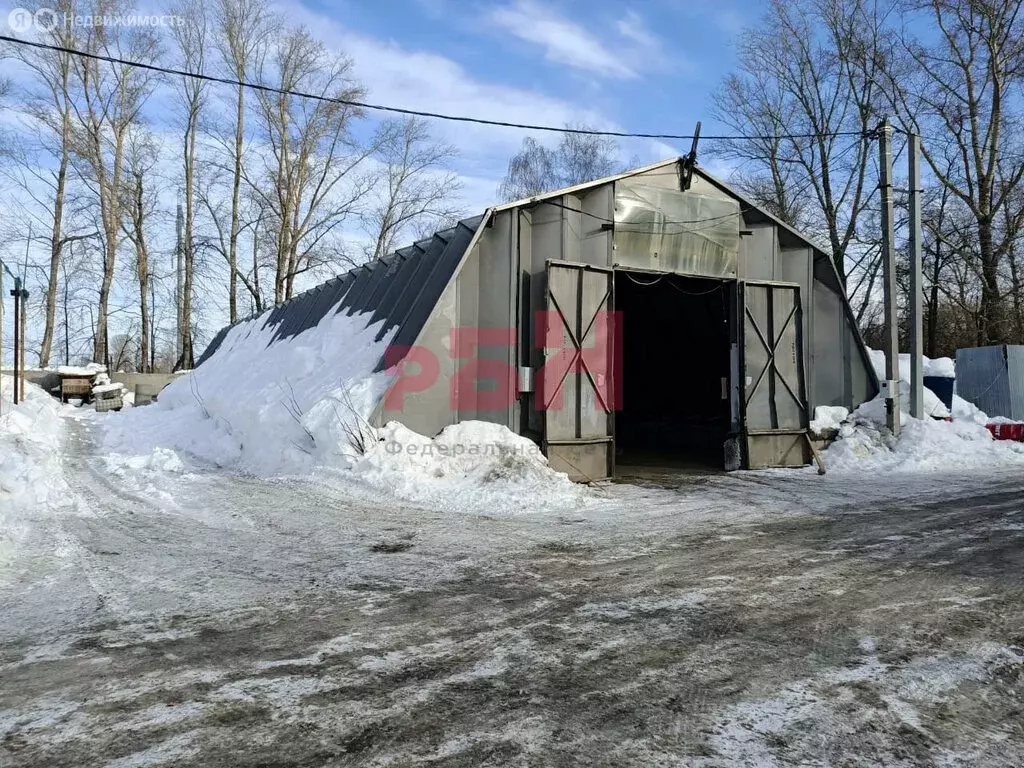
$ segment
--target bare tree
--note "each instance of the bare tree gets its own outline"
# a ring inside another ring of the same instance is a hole
[[[376,260],[393,251],[400,236],[422,224],[436,228],[438,223],[453,218],[455,208],[450,204],[461,188],[457,176],[444,168],[446,163],[457,154],[453,146],[433,141],[426,122],[412,116],[401,122],[387,122],[381,128],[382,140],[380,154],[381,165],[367,211],[363,215],[364,226],[372,241],[368,248],[368,256]]]
[[[151,353],[150,347],[152,332],[150,295],[152,278],[148,237],[149,219],[157,205],[157,197],[152,185],[151,175],[158,156],[154,138],[143,129],[136,129],[130,136],[127,165],[127,177],[122,205],[127,212],[122,224],[125,234],[132,244],[135,253],[134,270],[137,281],[140,317],[139,368],[140,372],[149,372]]]
[[[108,314],[123,213],[121,206],[121,190],[125,168],[126,144],[130,128],[139,120],[140,113],[154,86],[154,73],[126,64],[104,62],[84,57],[73,57],[74,72],[82,97],[82,105],[76,105],[75,153],[82,161],[82,175],[93,187],[98,200],[103,242],[102,275],[95,320],[94,357],[96,361],[108,362]],[[100,24],[81,28],[85,31],[78,41],[78,47],[88,52],[125,60],[150,62],[158,59],[159,43],[151,29],[138,26]],[[120,0],[99,0],[83,11],[100,18],[125,14],[131,7]]]
[[[922,153],[938,181],[966,206],[973,218],[980,283],[980,300],[976,344],[991,344],[1007,340],[1009,327],[1005,317],[1001,281],[1001,264],[1020,235],[1024,220],[1024,208],[1005,210],[1014,200],[1014,192],[1024,178],[1024,144],[1019,117],[1009,108],[1020,93],[1024,71],[1024,20],[1021,0],[931,0],[906,5],[906,13],[918,23],[908,23],[893,41],[885,74],[885,90],[903,128],[923,135]],[[923,22],[932,34],[919,36],[911,32]]]
[[[527,198],[560,188],[583,183],[612,174],[621,169],[618,144],[612,138],[587,134],[564,133],[556,148],[549,148],[529,137],[524,139],[521,149],[510,159],[507,174],[498,189],[499,198],[508,201]],[[586,126],[568,124],[568,128],[586,129]]]
[[[207,82],[198,78],[182,78],[175,81],[175,89],[183,118],[182,174],[184,194],[184,223],[182,245],[183,279],[180,297],[180,356],[174,369],[189,369],[194,367],[193,332],[193,296],[195,277],[196,245],[195,222],[196,218],[197,146],[201,115],[207,96]],[[209,27],[204,4],[199,0],[180,0],[171,10],[179,21],[171,28],[181,65],[189,72],[204,72],[206,68],[206,49],[208,45]]]
[[[44,328],[39,357],[41,368],[49,365],[54,335],[61,256],[68,243],[87,235],[66,233],[66,199],[69,181],[73,111],[73,67],[71,53],[13,45],[10,52],[35,75],[27,93],[26,111],[38,133],[40,148],[44,154],[55,158],[55,163],[34,161],[24,150],[26,142],[19,142],[15,165],[21,175],[20,185],[30,197],[35,197],[32,181],[41,182],[45,189],[46,200],[37,199],[38,208],[47,220],[49,261],[47,270],[44,309]],[[46,42],[65,48],[73,48],[75,43],[71,26],[57,24],[39,31]],[[70,0],[57,0],[55,11],[63,15],[73,14],[75,10]],[[27,10],[35,11],[44,6],[33,2]],[[52,8],[53,3],[46,3],[45,7]]]
[[[752,139],[714,146],[715,153],[747,167],[759,200],[786,221],[824,230],[825,242],[845,286],[848,272],[847,252],[858,243],[858,220],[870,201],[871,186],[865,181],[874,146],[868,135],[878,121],[880,51],[884,44],[888,6],[867,0],[772,0],[764,18],[740,36],[738,71],[728,76],[715,98],[716,117],[736,131]]]
[[[267,43],[272,30],[273,18],[266,0],[218,0],[215,8],[217,31],[216,43],[225,68],[235,80],[243,82],[249,78]],[[239,84],[234,90],[234,130],[228,149],[231,165],[231,195],[230,218],[227,228],[228,298],[229,322],[236,322],[238,313],[237,299],[239,236],[242,229],[241,214],[242,201],[241,196],[242,170],[245,138],[246,88]]]
[[[351,60],[331,53],[303,27],[283,33],[258,69],[261,81],[279,90],[258,92],[258,118],[262,141],[267,145],[262,171],[243,168],[248,186],[270,218],[265,224],[276,233],[274,299],[277,304],[292,296],[296,277],[319,266],[346,260],[332,236],[341,224],[356,213],[371,181],[359,171],[362,164],[377,149],[375,141],[361,146],[351,134],[351,122],[361,114],[347,102],[361,98],[363,91],[351,78]],[[325,97],[329,100],[315,100],[293,95],[288,91],[300,91]]]

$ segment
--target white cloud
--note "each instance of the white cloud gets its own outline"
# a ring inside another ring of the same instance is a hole
[[[351,56],[354,66],[354,75],[368,90],[367,101],[417,110],[518,123],[559,126],[569,123],[581,123],[614,130],[619,127],[599,112],[535,90],[505,85],[480,78],[451,59],[434,52],[409,49],[392,40],[384,40],[343,27],[333,18],[316,13],[300,4],[283,6],[290,22],[304,24],[332,50]],[[524,130],[439,120],[431,120],[433,136],[455,146],[459,154],[453,168],[463,182],[462,198],[468,211],[474,212],[495,202],[496,190],[511,154],[517,150],[525,135],[534,135],[542,141],[557,141],[557,135],[533,134]],[[370,112],[373,121],[389,117],[385,112]]]
[[[517,38],[541,46],[545,51],[545,58],[550,61],[564,64],[601,75],[624,79],[636,78],[637,72],[581,26],[532,0],[516,0],[513,4],[495,9],[491,14],[492,22]]]
[[[629,10],[616,24],[619,33],[624,37],[633,41],[639,45],[647,48],[660,49],[661,45],[660,39],[650,32],[641,16],[633,10]]]

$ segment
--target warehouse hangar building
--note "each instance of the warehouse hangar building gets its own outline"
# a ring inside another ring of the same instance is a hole
[[[282,343],[316,324],[329,312],[368,313],[367,324],[384,321],[378,339],[394,334],[377,370],[398,366],[400,373],[372,416],[374,425],[394,420],[430,436],[455,422],[474,419],[498,423],[538,441],[554,467],[581,481],[609,478],[620,465],[699,465],[721,469],[804,466],[812,459],[808,427],[815,405],[856,406],[878,394],[878,383],[833,263],[813,242],[682,157],[589,183],[500,206],[299,295],[267,314],[264,323],[277,326],[273,343]],[[203,359],[215,352],[227,329],[214,338]]]

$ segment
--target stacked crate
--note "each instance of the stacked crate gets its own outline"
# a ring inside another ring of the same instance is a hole
[[[92,388],[92,393],[95,400],[95,408],[97,412],[120,411],[123,406],[123,387],[119,384],[108,384]]]

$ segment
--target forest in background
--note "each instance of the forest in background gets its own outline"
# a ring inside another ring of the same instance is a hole
[[[433,138],[430,122],[418,116],[372,122],[352,102],[366,97],[347,56],[330,50],[306,29],[286,23],[266,0],[181,0],[167,9],[173,25],[58,25],[34,32],[36,40],[130,62],[146,62],[269,86],[267,90],[217,84],[59,52],[8,44],[0,52],[11,75],[0,94],[7,127],[0,139],[0,176],[5,208],[3,259],[23,271],[33,298],[29,361],[42,366],[93,359],[117,369],[156,370],[191,367],[202,344],[222,325],[286,300],[297,290],[449,224],[459,216],[459,181],[451,166],[458,149]],[[1024,22],[1020,0],[768,0],[765,13],[736,38],[734,68],[710,97],[710,114],[740,139],[703,142],[700,155],[730,169],[730,179],[761,206],[816,239],[837,265],[868,343],[879,343],[881,329],[877,125],[886,116],[896,125],[897,231],[906,240],[905,133],[921,135],[924,158],[925,341],[929,356],[950,355],[959,347],[1024,340],[1024,266],[1021,262],[1024,160]],[[526,137],[495,194],[506,201],[614,173],[634,164],[612,138],[565,133],[551,141]],[[68,17],[129,15],[136,9],[126,0],[46,3]],[[905,253],[901,251],[901,300],[909,287]]]

